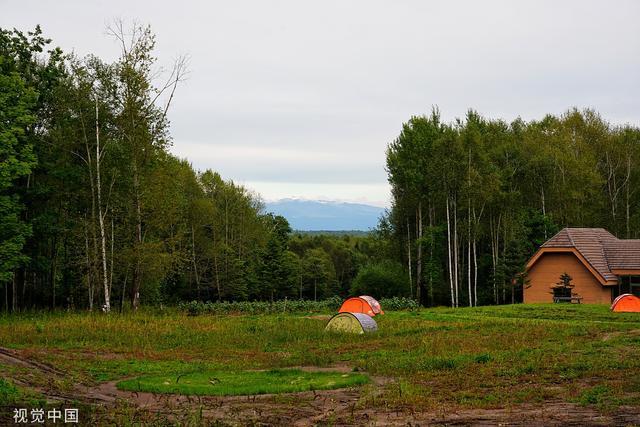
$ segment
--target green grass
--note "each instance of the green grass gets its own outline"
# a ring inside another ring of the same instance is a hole
[[[195,372],[178,375],[167,375],[145,376],[118,382],[117,387],[123,390],[191,395],[214,396],[253,395],[264,394],[289,393],[316,390],[322,390],[351,387],[362,385],[370,381],[366,375],[358,373],[318,372],[308,372],[297,369],[278,369],[263,371],[217,371]]]
[[[46,402],[41,394],[31,389],[16,385],[7,379],[0,377],[0,407],[21,403],[25,403],[31,406],[43,406]],[[0,375],[5,376],[16,372],[10,367],[0,364]]]
[[[238,315],[231,316],[215,315],[189,316],[176,310],[146,311],[122,315],[93,313],[29,313],[17,316],[0,316],[0,343],[4,346],[28,351],[31,357],[51,364],[67,372],[72,380],[89,383],[133,377],[175,378],[179,375],[200,372],[238,372],[262,369],[267,370],[306,366],[323,367],[341,363],[375,376],[389,377],[396,380],[379,389],[380,395],[370,401],[363,399],[362,405],[410,406],[417,409],[428,410],[503,406],[558,400],[598,406],[605,400],[618,404],[640,403],[640,380],[636,380],[640,371],[640,315],[633,313],[611,313],[607,306],[591,305],[547,304],[468,308],[440,308],[388,313],[376,318],[379,328],[377,333],[358,336],[323,333],[326,319],[300,314]]]
[[[0,402],[8,404],[11,403],[16,402],[20,396],[19,392],[15,385],[0,377]]]

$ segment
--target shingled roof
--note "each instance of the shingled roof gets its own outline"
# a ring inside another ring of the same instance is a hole
[[[608,282],[617,280],[617,276],[612,271],[617,270],[640,270],[640,239],[619,239],[603,228],[564,228],[554,236],[542,245],[541,249],[548,248],[572,248],[578,251],[595,270]]]

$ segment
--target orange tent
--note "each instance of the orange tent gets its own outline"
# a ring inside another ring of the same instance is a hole
[[[631,294],[622,294],[616,298],[613,302],[611,306],[611,310],[615,312],[640,312],[640,298],[637,297]]]
[[[370,316],[374,316],[377,314],[385,314],[382,310],[378,301],[373,298],[369,296],[361,296],[357,297],[352,297],[347,299],[342,305],[339,310],[339,313],[349,312],[352,313],[362,313],[366,314]]]

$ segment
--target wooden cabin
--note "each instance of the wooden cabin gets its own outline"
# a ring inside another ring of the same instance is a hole
[[[640,239],[619,239],[603,228],[564,228],[541,246],[526,266],[529,283],[524,287],[523,303],[546,303],[565,299],[566,294],[559,296],[564,290],[556,288],[561,276],[566,272],[572,279],[571,295],[576,302],[609,304],[619,295],[628,293],[640,296]]]

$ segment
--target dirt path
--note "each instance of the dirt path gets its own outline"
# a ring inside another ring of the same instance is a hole
[[[517,426],[582,425],[640,425],[640,408],[622,407],[615,414],[603,415],[594,409],[564,402],[545,402],[544,406],[522,405],[513,408],[491,409],[476,409],[442,412],[417,412],[409,408],[384,408],[366,409],[359,404],[363,395],[362,389],[356,388],[274,395],[216,397],[205,397],[122,391],[117,389],[115,380],[94,386],[78,384],[71,390],[63,391],[40,386],[28,378],[12,378],[16,383],[37,390],[52,402],[81,401],[88,404],[104,407],[106,412],[124,407],[133,408],[137,414],[146,414],[180,422],[182,415],[198,412],[209,422],[217,421],[230,425],[289,425],[293,426],[324,425],[361,425],[382,426],[409,425],[413,426],[432,425],[512,425]],[[18,351],[0,347],[0,364],[20,367],[56,380],[62,380],[67,376],[64,372],[43,363],[35,361]],[[389,378],[373,377],[374,387],[369,389],[368,399],[380,394],[384,386],[393,380]],[[347,364],[324,368],[302,366],[297,369],[348,372],[352,370]]]

